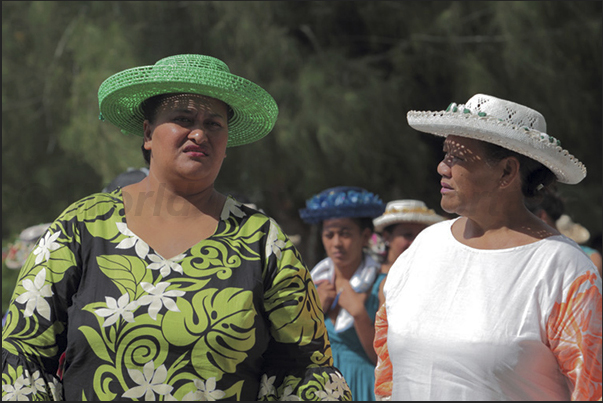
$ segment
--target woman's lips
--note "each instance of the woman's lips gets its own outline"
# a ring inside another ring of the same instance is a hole
[[[453,188],[447,184],[443,182],[441,182],[441,189],[440,193],[442,194],[446,194],[452,192],[453,190]]]
[[[202,147],[198,146],[187,146],[184,150],[184,152],[191,156],[195,157],[199,157],[208,156],[208,153],[206,149]]]
[[[331,256],[334,260],[335,259],[341,260],[346,255],[342,252],[335,251],[337,252],[333,252]]]

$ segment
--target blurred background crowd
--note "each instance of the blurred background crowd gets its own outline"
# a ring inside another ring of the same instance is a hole
[[[380,195],[384,201],[417,198],[444,215],[439,206],[439,176],[434,168],[442,156],[441,140],[415,131],[406,124],[407,110],[445,109],[451,99],[460,104],[475,93],[487,93],[533,107],[546,117],[549,135],[563,137],[564,147],[572,151],[588,168],[587,178],[576,186],[558,186],[565,202],[565,213],[590,233],[584,243],[600,251],[602,218],[602,3],[598,1],[521,1],[402,1],[250,1],[242,2],[198,1],[117,2],[3,1],[2,6],[2,182],[3,312],[11,295],[19,266],[14,245],[26,242],[73,201],[106,187],[117,175],[132,167],[143,167],[139,138],[127,137],[113,126],[99,122],[96,92],[102,80],[114,72],[134,66],[151,64],[163,57],[179,53],[204,53],[225,60],[234,74],[252,78],[274,96],[279,106],[279,117],[272,134],[242,150],[231,148],[216,186],[219,191],[241,195],[273,217],[295,241],[309,268],[325,257],[317,227],[305,224],[297,214],[311,195],[334,185],[360,186]]]

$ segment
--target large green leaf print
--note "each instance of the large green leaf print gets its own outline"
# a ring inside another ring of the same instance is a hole
[[[247,352],[255,345],[255,337],[254,324],[257,314],[253,302],[253,292],[232,288],[223,290],[211,289],[201,290],[192,297],[192,305],[181,299],[178,306],[181,312],[166,312],[164,319],[165,323],[170,323],[170,328],[164,327],[165,336],[169,343],[181,346],[191,345],[192,349],[191,361],[195,368],[199,368],[199,376],[204,379],[214,376],[221,380],[220,372],[234,373],[238,364],[242,362],[247,356]],[[208,362],[214,363],[219,369],[213,368]]]
[[[294,266],[286,266],[279,271],[274,281],[274,285],[266,294],[266,309],[274,328],[278,330],[275,336],[279,342],[305,344],[310,343],[325,336],[326,328],[320,324],[323,315],[316,289],[307,270],[301,270]]]
[[[86,223],[92,223],[99,220],[107,220],[114,215],[119,213],[118,205],[114,197],[107,194],[95,194],[82,199],[74,203],[61,214],[60,220],[67,222],[73,220]],[[94,225],[85,225],[91,234],[96,237],[103,237],[106,239],[110,239],[119,234],[118,228]],[[108,227],[115,233],[111,234],[105,233]],[[120,222],[121,218],[116,221]]]
[[[97,262],[101,270],[119,289],[122,295],[128,292],[131,301],[137,300],[138,295],[145,291],[138,285],[143,281],[152,283],[152,273],[146,269],[146,262],[135,256],[111,255],[103,255],[96,258]]]

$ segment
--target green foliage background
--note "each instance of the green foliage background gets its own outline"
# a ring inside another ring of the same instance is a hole
[[[332,185],[364,186],[387,201],[397,198],[419,198],[440,212],[436,166],[441,156],[441,139],[414,131],[406,123],[407,110],[442,110],[451,102],[463,103],[475,93],[485,93],[529,105],[547,117],[548,132],[588,166],[588,177],[578,185],[559,187],[567,200],[567,211],[594,234],[602,232],[602,3],[598,1],[74,1],[2,1],[2,229],[3,247],[27,226],[53,220],[69,203],[100,189],[127,168],[144,166],[139,138],[127,137],[112,125],[98,121],[97,89],[105,78],[123,69],[155,63],[158,59],[178,53],[205,53],[225,60],[232,72],[259,83],[275,97],[280,109],[279,119],[271,135],[252,145],[230,149],[216,186],[220,191],[243,193],[277,220],[288,234],[302,234],[301,252],[309,266],[322,257],[314,232],[299,220],[298,211],[310,196]],[[15,272],[3,267],[3,301],[9,297]]]

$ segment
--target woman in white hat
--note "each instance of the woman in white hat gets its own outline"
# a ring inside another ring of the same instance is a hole
[[[407,116],[410,126],[421,131],[444,137],[444,157],[437,168],[441,178],[441,208],[459,217],[432,225],[421,232],[407,251],[399,257],[389,272],[384,289],[385,302],[377,314],[375,346],[379,359],[376,371],[376,393],[379,398],[402,400],[601,400],[601,278],[594,265],[578,246],[530,212],[524,205],[524,198],[535,196],[555,180],[569,184],[579,183],[587,175],[584,166],[563,148],[558,140],[546,134],[544,117],[532,108],[479,93],[463,105],[451,104],[447,110],[435,112],[410,111]]]
[[[279,112],[273,97],[255,83],[233,74],[221,60],[205,55],[178,55],[162,59],[153,65],[129,69],[111,76],[99,86],[100,119],[111,122],[128,134],[140,135],[149,169],[148,176],[136,183],[87,197],[71,205],[50,227],[21,271],[3,331],[3,400],[278,400],[351,399],[348,387],[334,364],[317,292],[296,248],[275,222],[266,215],[216,191],[214,185],[228,148],[258,141],[272,130]],[[59,358],[64,351],[64,360],[59,367]]]
[[[444,217],[436,214],[434,210],[428,208],[424,202],[417,200],[408,199],[388,201],[384,214],[373,220],[375,231],[380,234],[385,246],[385,258],[381,265],[381,272],[387,274],[392,265],[401,253],[403,253],[409,247],[420,232],[431,225],[444,220]]]

